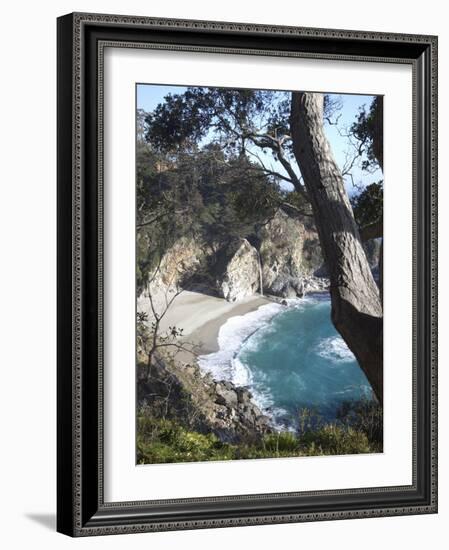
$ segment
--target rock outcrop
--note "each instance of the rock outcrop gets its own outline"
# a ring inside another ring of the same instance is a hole
[[[262,266],[263,287],[265,292],[276,296],[287,297],[303,296],[306,291],[321,289],[319,281],[313,282],[313,273],[322,265],[323,261],[318,236],[311,223],[305,223],[303,219],[289,215],[279,208],[273,218],[259,229],[257,235]],[[323,282],[323,288],[327,284]]]
[[[325,290],[329,284],[322,269],[323,261],[317,233],[312,222],[301,216],[289,214],[279,208],[273,217],[248,238],[235,238],[230,241],[209,243],[200,242],[190,238],[180,238],[171,248],[166,251],[152,280],[152,294],[164,293],[169,296],[177,287],[215,294],[231,302],[253,295],[257,292],[284,298],[302,296],[308,292]],[[144,299],[145,289],[139,299]]]
[[[215,281],[216,288],[218,295],[229,301],[233,302],[254,294],[260,289],[260,266],[259,255],[256,249],[249,243],[247,239],[235,239],[219,252],[217,261],[214,267]]]
[[[363,242],[363,247],[365,251],[366,256],[371,269],[377,268],[379,264],[380,253],[381,249],[381,239],[370,239],[370,240]]]
[[[230,381],[216,381],[208,374],[204,374],[196,364],[178,361],[159,355],[149,374],[145,370],[144,364],[140,363],[137,390],[138,408],[144,412],[146,408],[155,416],[177,419],[188,427],[204,433],[214,433],[224,442],[236,443],[242,439],[246,441],[256,440],[272,430],[269,417],[263,414],[254,402],[251,393],[245,388],[236,386]]]
[[[245,388],[235,386],[231,381],[217,381],[212,383],[215,406],[211,408],[210,414],[208,416],[213,431],[224,441],[231,441],[242,436],[256,438],[272,430],[269,417],[263,414],[254,402],[250,391]]]
[[[192,274],[199,271],[210,253],[205,246],[192,238],[182,237],[176,241],[172,247],[168,249],[162,258],[154,278],[153,283],[154,287],[171,287],[182,286]]]

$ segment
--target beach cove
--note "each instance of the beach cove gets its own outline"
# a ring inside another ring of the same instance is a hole
[[[183,340],[195,346],[196,360],[202,373],[208,373],[216,381],[227,382],[250,391],[256,404],[264,414],[271,418],[274,426],[284,429],[295,425],[299,410],[306,408],[314,411],[327,421],[334,421],[338,410],[345,401],[369,397],[371,393],[369,384],[352,354],[330,321],[330,299],[328,293],[316,293],[301,299],[277,300],[255,295],[238,302],[229,302],[213,296],[183,290],[173,303],[177,306],[169,309],[163,321],[165,328],[176,326],[183,329]],[[179,364],[192,362],[191,354],[181,351],[176,357]]]

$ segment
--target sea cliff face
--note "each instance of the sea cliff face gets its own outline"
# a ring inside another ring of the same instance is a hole
[[[194,239],[187,237],[181,237],[175,244],[166,251],[157,267],[153,272],[151,277],[153,286],[164,289],[173,288],[187,284],[188,279],[201,268],[210,252],[206,247]]]
[[[292,217],[279,208],[273,218],[260,228],[257,235],[260,243],[259,249],[261,258],[264,293],[284,297],[303,296],[307,290],[312,290],[312,281],[314,272],[323,264],[323,260],[317,232],[312,224],[303,217]],[[321,286],[317,282],[315,290],[319,290]]]
[[[220,242],[205,242],[191,238],[183,237],[167,250],[151,279],[154,292],[180,287],[213,294],[232,302],[258,293],[283,297],[303,296],[306,292],[327,289],[328,281],[324,278],[316,275],[323,264],[318,235],[311,221],[297,216],[293,217],[279,208],[272,218],[245,237],[236,237]]]
[[[249,243],[246,238],[233,240],[226,246],[222,247],[217,256],[217,261],[213,267],[213,271],[215,276],[215,285],[218,295],[229,301],[233,302],[262,291],[260,284],[261,278],[260,263],[258,251]]]
[[[311,292],[324,291],[330,289],[326,266],[322,256],[317,232],[310,218],[290,214],[279,208],[271,218],[247,236],[208,242],[185,236],[179,239],[164,253],[149,282],[139,295],[137,305],[138,311],[146,314],[150,325],[154,314],[150,309],[148,295],[152,296],[154,305],[162,312],[170,298],[182,290],[191,290],[220,297],[230,302],[237,302],[256,293],[281,298],[302,297]],[[381,247],[377,239],[364,243],[364,248],[374,275],[378,281],[378,267]]]

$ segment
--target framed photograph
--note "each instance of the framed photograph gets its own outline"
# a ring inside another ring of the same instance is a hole
[[[437,37],[78,13],[58,18],[58,532],[79,536],[429,513],[437,512],[437,231]]]

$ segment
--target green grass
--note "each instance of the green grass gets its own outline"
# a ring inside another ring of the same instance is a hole
[[[138,422],[137,451],[137,460],[139,464],[151,463],[188,462],[195,461],[226,460],[234,458],[232,446],[222,443],[214,434],[201,434],[197,432],[188,430],[175,421],[171,420],[139,417]]]
[[[379,447],[376,443],[370,442],[366,433],[359,429],[331,424],[320,425],[312,430],[306,430],[300,435],[290,432],[280,432],[267,435],[257,443],[230,444],[221,442],[214,434],[202,434],[185,428],[176,420],[158,419],[146,416],[138,416],[137,459],[138,464],[186,462],[285,457],[370,453],[379,451]]]

